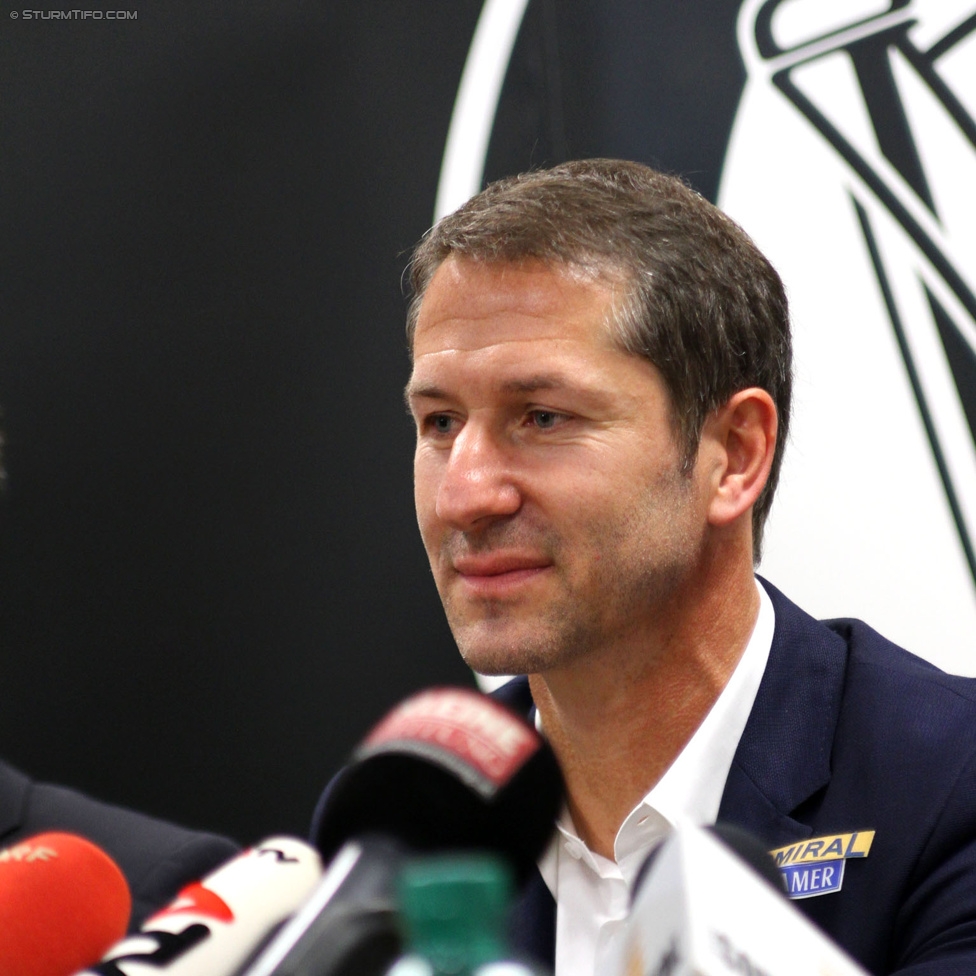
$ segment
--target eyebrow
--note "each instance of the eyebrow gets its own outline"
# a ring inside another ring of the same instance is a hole
[[[544,373],[536,374],[526,378],[510,380],[502,385],[502,389],[506,392],[515,393],[530,393],[542,390],[562,389],[572,385],[564,373]]]
[[[502,392],[510,394],[526,394],[546,390],[563,389],[571,385],[569,380],[565,374],[556,372],[534,374],[527,377],[509,380],[501,385]],[[433,399],[449,399],[448,394],[442,389],[435,385],[421,385],[415,386],[409,382],[404,390],[404,398],[409,407],[410,400],[422,398]]]

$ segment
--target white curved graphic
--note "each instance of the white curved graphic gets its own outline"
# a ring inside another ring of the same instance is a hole
[[[459,86],[445,147],[435,205],[435,220],[455,209],[480,190],[491,132],[503,83],[517,35],[529,0],[485,0],[472,41]]]
[[[793,306],[798,376],[794,436],[784,463],[783,482],[771,518],[763,572],[819,616],[858,614],[915,651],[952,670],[976,674],[976,387],[976,121],[976,2],[968,0],[749,0],[739,10],[739,43],[748,74],[723,173],[720,204],[748,230],[784,276]]]
[[[718,202],[751,233],[785,278],[793,307],[797,364],[796,410],[780,488],[767,533],[763,572],[817,616],[860,615],[901,643],[951,671],[976,674],[976,310],[976,58],[975,0],[745,0],[739,15],[739,43],[749,76],[729,144]],[[528,0],[486,0],[462,77],[443,160],[434,216],[449,212],[480,189],[498,99]],[[959,392],[958,364],[970,357],[973,363],[968,405]]]

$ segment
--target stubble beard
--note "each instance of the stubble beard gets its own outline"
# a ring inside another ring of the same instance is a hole
[[[553,530],[537,530],[525,521],[495,524],[475,543],[459,534],[445,540],[442,555],[447,566],[453,553],[491,550],[507,546],[545,553],[553,562],[549,572],[556,574],[555,597],[541,607],[534,603],[520,606],[507,600],[481,600],[475,607],[443,590],[441,595],[447,618],[463,659],[472,670],[483,675],[536,674],[569,667],[608,648],[613,641],[636,632],[667,611],[698,558],[701,540],[692,537],[686,520],[679,514],[690,496],[688,478],[675,471],[664,477],[641,506],[626,521],[594,524],[587,536],[590,572],[581,580],[572,580],[561,555],[565,544]]]
[[[595,621],[578,613],[563,613],[553,604],[548,605],[530,621],[529,626],[515,626],[511,607],[497,602],[480,604],[481,613],[475,623],[469,623],[467,614],[452,612],[451,606],[446,606],[447,617],[462,657],[471,670],[483,675],[532,674],[567,666],[585,655],[593,643],[598,628]]]

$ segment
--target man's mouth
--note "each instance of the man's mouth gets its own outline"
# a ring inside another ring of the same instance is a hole
[[[489,596],[500,596],[509,591],[515,590],[545,574],[552,566],[551,560],[541,556],[509,553],[490,553],[491,554],[461,556],[452,561],[452,567],[466,589],[474,595]]]

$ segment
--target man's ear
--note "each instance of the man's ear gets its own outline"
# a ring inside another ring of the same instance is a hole
[[[772,464],[778,429],[777,409],[769,392],[754,386],[738,392],[709,416],[703,428],[701,446],[706,449],[712,464],[710,472],[711,490],[708,512],[710,525],[721,526],[730,524],[754,505],[767,481]]]

